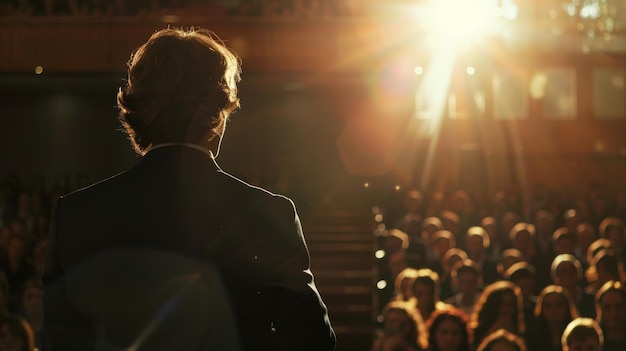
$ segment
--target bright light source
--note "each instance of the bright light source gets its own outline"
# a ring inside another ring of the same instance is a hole
[[[38,75],[42,74],[44,70],[42,66],[36,66],[35,69],[35,73]]]
[[[423,67],[419,66],[416,66],[414,69],[415,76],[416,75],[421,75],[425,72],[424,71]]]
[[[369,188],[370,184],[367,182],[364,183],[364,188]]]
[[[396,191],[399,191],[401,189],[400,185],[396,185],[395,188]]]
[[[471,66],[468,66],[466,69],[466,73],[471,76],[475,74],[475,68]]]
[[[382,222],[383,218],[382,214],[378,214],[376,215],[375,216],[375,221],[379,223]]]
[[[376,285],[379,290],[382,290],[386,288],[387,284],[388,283],[384,280],[379,280],[381,281],[378,281]]]
[[[385,251],[381,249],[382,250],[378,250],[375,252],[375,256],[377,259],[381,259],[385,257]]]
[[[434,47],[446,46],[456,51],[460,48],[471,46],[481,39],[497,31],[501,14],[497,1],[493,0],[430,0],[416,10],[416,15],[421,23],[425,23],[426,29],[430,32],[432,43]]]

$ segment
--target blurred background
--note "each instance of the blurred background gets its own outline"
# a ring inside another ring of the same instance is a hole
[[[35,249],[45,238],[47,219],[56,197],[129,168],[138,161],[117,120],[115,93],[123,85],[129,54],[159,28],[200,26],[214,31],[242,59],[241,109],[232,116],[218,161],[224,169],[250,183],[292,197],[302,215],[317,282],[339,336],[338,351],[370,349],[380,313],[393,288],[381,240],[406,211],[404,199],[411,188],[420,191],[421,217],[438,216],[443,209],[464,211],[454,207],[457,191],[464,191],[474,217],[499,216],[510,210],[531,223],[537,210],[550,208],[559,219],[566,210],[575,208],[592,223],[603,214],[626,214],[626,88],[626,2],[622,0],[212,0],[0,0],[0,210],[4,211],[2,228],[11,228],[16,213],[29,212],[24,219],[28,260],[37,265]]]

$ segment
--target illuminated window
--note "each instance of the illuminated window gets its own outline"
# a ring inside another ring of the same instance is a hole
[[[501,71],[494,73],[492,82],[493,90],[493,115],[495,119],[526,119],[528,115],[528,97],[526,87],[526,74],[515,74],[512,72]]]
[[[531,80],[531,90],[534,98],[542,101],[543,111],[543,116],[547,119],[559,120],[570,119],[574,119],[577,113],[576,102],[576,74],[573,68],[551,68],[541,72],[536,72]]]
[[[624,69],[620,68],[595,68],[593,71],[593,106],[594,116],[599,119],[603,119],[624,118],[625,114],[625,103],[624,98],[625,94],[624,85],[625,81],[624,76]]]

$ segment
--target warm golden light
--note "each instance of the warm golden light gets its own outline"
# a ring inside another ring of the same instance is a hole
[[[496,33],[499,28],[500,10],[497,1],[491,0],[430,0],[416,10],[416,16],[425,24],[425,28],[430,35],[433,48],[444,46],[455,51],[469,48],[488,35]]]
[[[43,69],[44,70],[42,66],[36,66],[35,69],[35,74],[39,75],[43,73]]]

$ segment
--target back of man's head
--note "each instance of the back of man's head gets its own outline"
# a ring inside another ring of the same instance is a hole
[[[215,35],[208,31],[199,29],[163,29],[153,34],[146,43],[139,47],[131,56],[128,66],[128,78],[127,85],[119,91],[117,99],[120,110],[120,119],[127,132],[136,151],[141,154],[145,153],[151,146],[171,142],[205,144],[216,137],[220,138],[227,118],[239,105],[237,94],[237,83],[240,78],[240,69],[237,57],[217,39]]]

